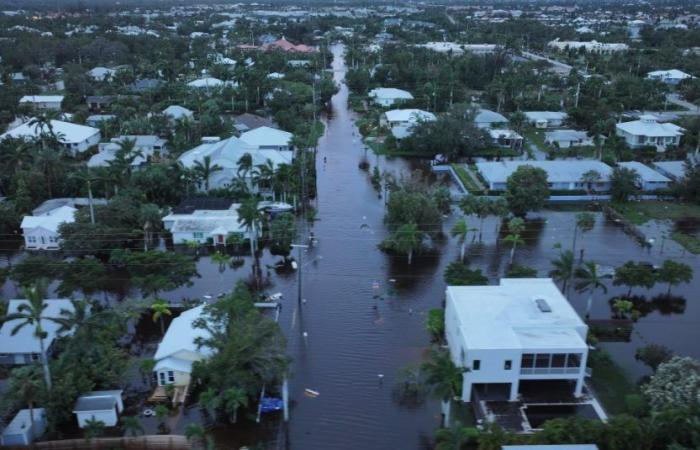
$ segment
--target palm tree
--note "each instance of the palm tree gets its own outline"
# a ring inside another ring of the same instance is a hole
[[[34,286],[22,289],[22,293],[28,302],[19,305],[17,312],[6,315],[1,322],[18,321],[11,331],[12,336],[16,335],[20,330],[26,326],[34,326],[34,337],[39,340],[41,358],[46,386],[49,391],[52,387],[51,376],[44,340],[47,335],[43,328],[43,322],[46,321],[58,322],[58,318],[44,316],[44,311],[48,306],[44,299],[46,290],[46,280],[40,280]]]
[[[470,444],[474,444],[478,439],[481,433],[475,427],[464,427],[460,422],[456,422],[450,427],[437,430],[435,434],[437,442],[436,450],[461,450]]]
[[[151,306],[151,309],[153,312],[152,318],[153,322],[160,322],[161,333],[164,335],[165,331],[164,326],[164,316],[166,315],[171,317],[172,313],[167,302],[161,298],[157,298]]]
[[[219,403],[219,396],[217,392],[214,388],[210,387],[209,388],[201,392],[198,399],[198,405],[201,409],[205,411],[207,415],[211,418],[215,418],[215,414]]]
[[[27,404],[30,414],[30,422],[33,433],[37,433],[34,427],[34,404],[45,396],[43,389],[44,388],[40,373],[36,370],[36,366],[26,366],[13,369],[9,387],[7,390],[9,397],[23,404]]]
[[[125,435],[130,435],[133,437],[144,434],[144,429],[142,425],[138,416],[121,416],[121,426],[122,430]]]
[[[230,258],[225,254],[221,252],[218,251],[211,255],[211,261],[214,263],[218,264],[219,268],[219,272],[222,273],[225,271],[225,267]]]
[[[576,286],[576,290],[581,292],[588,291],[589,295],[587,300],[587,304],[585,318],[589,318],[593,300],[593,296],[596,290],[600,289],[605,293],[607,292],[607,288],[603,282],[603,278],[599,273],[597,264],[592,261],[587,261],[576,269],[575,275],[579,280]]]
[[[198,180],[198,183],[201,187],[201,183],[204,182],[205,191],[209,191],[209,179],[213,173],[223,170],[223,168],[217,164],[212,165],[211,161],[211,157],[207,155],[203,159],[202,161],[195,161],[194,165],[193,170]]]
[[[93,438],[99,437],[103,435],[105,430],[105,423],[102,421],[97,419],[93,417],[93,418],[86,420],[83,427],[86,440],[90,440]]]
[[[258,208],[258,204],[257,200],[253,198],[249,198],[242,202],[237,211],[239,215],[238,221],[245,228],[249,235],[250,249],[252,258],[256,259],[256,253],[255,248],[257,240],[257,231],[262,221],[261,214]]]
[[[41,144],[43,149],[47,148],[46,141],[50,138],[55,139],[56,137],[54,130],[52,121],[57,119],[58,115],[57,111],[48,111],[34,117],[26,124],[30,127],[34,127],[34,131],[40,136]]]
[[[414,252],[420,249],[421,247],[424,235],[422,231],[420,231],[415,223],[408,223],[410,224],[405,224],[398,228],[391,239],[391,246],[396,251],[407,255],[409,266],[411,263]]]
[[[258,186],[258,190],[262,187],[271,187],[271,183],[274,175],[274,171],[275,171],[273,162],[268,158],[265,163],[256,165],[252,172],[253,180],[254,184]]]
[[[251,171],[253,167],[253,161],[251,153],[246,153],[241,156],[237,162],[238,167],[237,174],[240,179],[245,179]]]
[[[460,261],[464,261],[466,243],[466,239],[471,229],[469,228],[465,218],[460,218],[455,224],[451,230],[451,234],[453,237],[457,237],[460,244]]]
[[[510,253],[510,264],[513,264],[515,252],[517,245],[522,245],[525,243],[521,236],[522,232],[524,231],[525,225],[523,219],[517,217],[510,220],[508,224],[508,229],[509,233],[503,240],[508,243],[512,245]]]
[[[85,300],[80,300],[70,299],[72,309],[60,309],[60,318],[54,318],[54,322],[61,324],[56,333],[63,333],[79,327],[85,324],[90,316],[91,306],[89,302]]]
[[[468,369],[458,367],[454,364],[448,351],[442,350],[432,349],[430,353],[430,359],[421,365],[421,370],[425,377],[425,382],[435,396],[441,399],[444,411],[448,411],[451,399],[460,394],[462,386],[462,375]],[[445,418],[446,422],[449,419]]]
[[[53,198],[53,185],[54,175],[56,172],[61,170],[62,160],[59,153],[51,149],[45,148],[41,148],[36,152],[35,163],[39,170],[44,176],[46,182],[47,194],[49,198]]]
[[[574,258],[573,254],[569,249],[560,253],[559,258],[551,261],[553,268],[548,274],[556,281],[562,283],[562,290],[566,296],[568,286],[573,274],[573,268]]]
[[[223,408],[229,416],[231,423],[236,423],[238,410],[241,407],[248,407],[248,398],[244,390],[235,386],[224,391],[222,397]]]

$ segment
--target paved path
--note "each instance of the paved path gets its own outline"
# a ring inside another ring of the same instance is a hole
[[[685,100],[681,99],[679,95],[674,93],[669,93],[666,97],[667,101],[676,105],[685,108],[690,111],[693,111],[700,114],[700,106],[694,104]]]

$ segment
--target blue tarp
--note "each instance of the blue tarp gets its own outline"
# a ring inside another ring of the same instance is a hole
[[[283,403],[282,399],[277,398],[263,397],[261,401],[261,413],[265,413],[283,410]]]

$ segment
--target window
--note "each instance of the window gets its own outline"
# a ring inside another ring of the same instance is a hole
[[[57,238],[54,236],[49,236],[49,242],[51,243],[55,243],[57,242]]]
[[[532,368],[534,365],[534,359],[535,355],[533,354],[524,354],[522,355],[521,364],[521,368]]]
[[[27,239],[29,243],[36,243],[37,241],[36,237],[34,236],[28,236]]]
[[[504,370],[511,370],[512,368],[512,360],[506,360],[504,364]]]
[[[581,354],[568,354],[567,363],[567,367],[570,368],[576,368],[580,367],[581,363]]]
[[[32,353],[31,356],[32,361],[37,361],[41,358],[39,358],[39,354],[35,353]]]
[[[174,381],[174,372],[172,371],[168,371],[167,374],[169,383],[173,383]]]
[[[198,239],[200,239],[204,237],[203,234],[203,232],[193,232],[193,238]]]
[[[480,360],[474,360],[472,364],[472,370],[476,371],[479,370],[480,370]]]
[[[552,357],[552,362],[551,367],[554,368],[561,368],[565,367],[566,358],[566,354],[553,354]]]
[[[550,354],[537,354],[535,362],[535,367],[538,368],[549,368],[550,366]]]

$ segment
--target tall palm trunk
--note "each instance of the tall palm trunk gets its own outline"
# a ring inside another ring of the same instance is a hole
[[[591,292],[588,297],[587,300],[585,317],[587,321],[590,316],[590,313],[592,308],[593,298],[593,292]]]
[[[411,249],[408,253],[408,264],[410,265],[412,262],[413,249],[412,251]]]
[[[513,264],[516,247],[516,244],[514,243],[511,249],[510,254],[510,265],[512,265]]]
[[[52,386],[50,370],[48,362],[48,357],[45,350],[44,339],[40,338],[39,340],[40,344],[41,360],[43,368],[43,371],[47,388],[50,392]]]
[[[461,244],[460,253],[460,261],[462,262],[464,261],[466,245],[466,241],[464,239]]]

